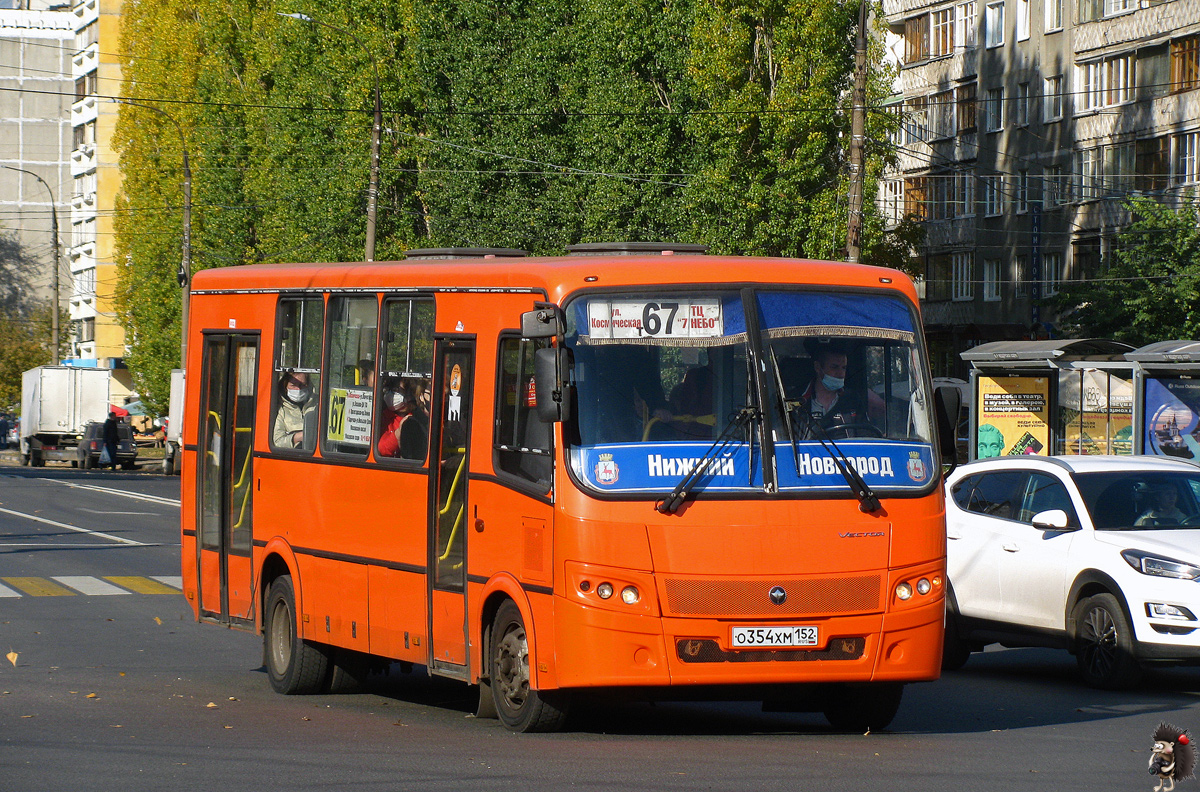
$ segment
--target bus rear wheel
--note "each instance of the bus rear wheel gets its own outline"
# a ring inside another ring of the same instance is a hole
[[[901,702],[904,684],[900,683],[869,683],[858,685],[849,685],[833,690],[824,708],[824,715],[836,731],[861,732],[886,729],[897,713]]]
[[[507,600],[500,606],[493,621],[489,657],[489,681],[498,717],[508,729],[518,732],[546,732],[559,730],[565,722],[569,697],[561,691],[539,691],[530,686],[530,664],[528,639],[521,612],[514,602]]]
[[[266,623],[264,631],[264,658],[272,688],[280,694],[311,694],[321,692],[329,671],[329,652],[327,648],[301,638],[297,630],[297,623],[294,586],[290,575],[282,575],[273,582],[269,591],[264,612]]]

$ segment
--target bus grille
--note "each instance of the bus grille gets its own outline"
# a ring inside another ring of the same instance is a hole
[[[666,600],[670,615],[693,616],[764,617],[868,612],[879,610],[881,577],[877,574],[834,578],[808,578],[777,580],[735,580],[665,579]],[[776,585],[786,590],[786,600],[778,605],[772,603],[769,593]]]
[[[853,660],[862,657],[866,643],[864,637],[839,637],[830,639],[828,648],[821,650],[757,650],[735,651],[723,650],[715,640],[703,639],[679,639],[676,643],[678,657],[683,663],[758,662],[792,662],[834,660]]]

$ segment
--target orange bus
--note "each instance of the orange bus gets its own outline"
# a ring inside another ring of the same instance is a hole
[[[587,692],[761,700],[766,708],[823,712],[836,728],[884,728],[897,711],[904,684],[939,676],[945,594],[942,457],[954,449],[947,422],[937,422],[914,286],[901,272],[845,263],[706,255],[699,245],[577,245],[565,257],[533,258],[509,249],[413,250],[400,262],[242,266],[199,272],[191,294],[183,464],[182,563],[185,594],[198,620],[261,633],[270,683],[280,693],[319,693],[352,689],[371,671],[395,662],[479,686],[479,711],[520,732],[559,728],[572,698]]]

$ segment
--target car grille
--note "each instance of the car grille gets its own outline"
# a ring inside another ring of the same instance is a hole
[[[773,662],[795,662],[829,660],[853,660],[862,657],[866,642],[864,637],[838,637],[831,639],[827,648],[822,650],[754,650],[732,651],[722,649],[717,641],[709,639],[678,639],[676,643],[677,655],[683,663],[718,663]]]
[[[879,610],[881,577],[877,574],[830,578],[805,578],[758,580],[664,579],[668,615],[693,616],[765,617],[870,612]],[[778,585],[786,591],[786,601],[777,605],[771,602],[770,591]]]

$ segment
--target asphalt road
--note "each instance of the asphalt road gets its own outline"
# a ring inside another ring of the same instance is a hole
[[[657,704],[592,701],[576,707],[566,733],[515,736],[492,721],[473,719],[473,702],[466,687],[394,669],[363,694],[288,698],[272,693],[261,666],[260,638],[193,622],[178,587],[178,480],[147,473],[108,473],[49,467],[0,469],[0,791],[200,789],[225,790],[563,789],[630,790],[1035,790],[1154,789],[1146,769],[1153,728],[1162,718],[1200,731],[1200,669],[1156,671],[1137,691],[1114,693],[1089,690],[1077,681],[1069,655],[1043,650],[990,650],[936,683],[909,686],[899,715],[886,733],[835,734],[817,714],[765,714],[753,703]]]

